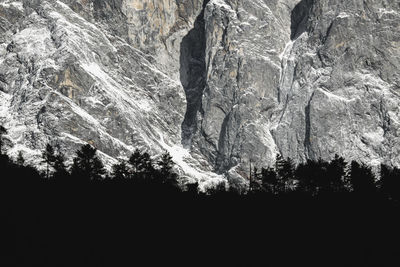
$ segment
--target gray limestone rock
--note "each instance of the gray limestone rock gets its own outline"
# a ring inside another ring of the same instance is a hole
[[[207,44],[206,53],[207,79],[202,101],[201,126],[196,138],[196,145],[211,161],[220,173],[233,168],[240,172],[247,172],[250,161],[257,166],[265,166],[273,162],[276,152],[299,161],[320,158],[329,159],[338,153],[349,159],[354,159],[371,164],[385,163],[399,165],[399,158],[397,152],[399,68],[399,42],[400,5],[395,1],[250,1],[216,0],[209,3],[205,12]]]

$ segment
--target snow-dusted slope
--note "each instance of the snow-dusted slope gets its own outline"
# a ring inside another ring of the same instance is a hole
[[[20,149],[31,160],[38,161],[38,156],[46,143],[59,144],[66,153],[70,155],[83,143],[88,142],[97,147],[107,162],[112,163],[116,158],[126,156],[137,147],[144,150],[151,150],[151,154],[155,156],[167,150],[173,155],[182,172],[203,182],[209,178],[217,176],[207,172],[207,163],[203,160],[203,168],[196,167],[200,161],[195,159],[181,146],[180,127],[185,111],[185,95],[179,80],[163,71],[151,54],[145,54],[122,38],[109,32],[103,24],[88,21],[61,1],[36,1],[29,2],[7,1],[0,4],[0,14],[8,13],[17,23],[3,23],[2,34],[4,38],[0,47],[1,107],[0,122],[9,129],[8,137],[12,143],[8,152],[14,157]]]

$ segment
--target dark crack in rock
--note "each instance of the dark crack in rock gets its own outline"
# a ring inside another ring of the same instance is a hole
[[[205,60],[206,44],[204,14],[204,10],[203,10],[197,18],[195,22],[194,27],[183,39],[181,44],[180,67],[180,79],[185,90],[187,102],[187,108],[184,120],[182,124],[182,143],[185,147],[190,148],[192,143],[193,136],[197,133],[198,116],[198,112],[200,112],[203,93],[206,83],[206,64]],[[206,0],[203,5],[203,9],[209,1]]]

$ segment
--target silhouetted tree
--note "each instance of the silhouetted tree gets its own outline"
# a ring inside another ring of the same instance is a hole
[[[250,186],[250,191],[253,191],[257,192],[261,190],[262,188],[262,174],[259,172],[257,167],[255,165],[253,168],[253,173],[252,173],[249,186]]]
[[[223,183],[219,183],[215,186],[211,187],[207,189],[207,193],[208,195],[217,196],[222,196],[227,192],[226,185],[226,184],[222,182]]]
[[[49,179],[50,173],[50,168],[54,166],[55,160],[55,152],[53,147],[49,144],[47,144],[45,149],[42,153],[43,163],[47,164],[46,165],[46,178]]]
[[[156,163],[158,164],[162,182],[165,183],[172,185],[176,185],[176,180],[177,176],[172,170],[175,164],[172,159],[172,156],[168,153],[170,152],[164,152],[166,153],[162,154],[161,159]]]
[[[292,159],[288,157],[285,162],[284,165],[283,172],[285,179],[285,191],[292,190],[294,189],[296,185],[295,176],[294,177],[295,171],[295,165]]]
[[[272,168],[266,168],[268,169],[262,168],[261,172],[262,180],[262,186],[266,192],[267,192],[275,194],[276,192],[276,187],[278,183],[278,180],[277,175],[274,169]]]
[[[190,183],[186,185],[187,189],[187,191],[186,191],[189,195],[196,196],[198,194],[199,186],[198,182],[194,182],[196,183]]]
[[[67,178],[69,174],[65,163],[65,157],[63,153],[61,152],[59,148],[58,147],[58,151],[56,155],[55,156],[54,163],[54,167],[53,165],[55,171],[54,174],[54,178],[57,179],[65,179]]]
[[[328,173],[328,169],[329,163],[321,158],[320,157],[316,163],[314,171],[315,173],[315,183],[317,187],[317,193],[320,194],[320,193],[325,194],[331,192],[331,186],[330,179]]]
[[[124,180],[129,178],[130,171],[127,162],[124,160],[119,160],[121,161],[117,164],[113,165],[112,170],[113,170],[112,175],[113,178],[117,180]]]
[[[73,177],[78,178],[76,177],[85,178],[91,180],[97,180],[101,179],[106,172],[103,164],[96,154],[97,149],[88,144],[81,146],[81,149],[76,152],[76,156],[73,161],[72,170],[71,172]]]
[[[375,182],[375,178],[370,167],[362,163],[361,165],[357,162],[352,160],[351,165],[351,169],[350,180],[352,188],[356,193],[366,194],[370,194],[375,192],[376,190]]]
[[[146,152],[144,152],[141,157],[140,160],[139,168],[138,170],[140,175],[143,179],[148,178],[152,178],[150,177],[154,176],[154,170],[153,161],[151,158],[150,154]]]
[[[381,191],[390,199],[400,200],[400,171],[397,167],[391,168],[383,164],[381,166],[381,171],[380,173],[381,177],[380,181],[381,187]]]
[[[297,186],[298,191],[304,192],[309,194],[313,196],[317,194],[319,190],[318,185],[318,179],[321,174],[320,175],[319,167],[317,162],[309,159],[306,163],[302,163],[297,166],[296,170],[295,175],[298,180],[298,188]]]
[[[345,162],[344,158],[340,157],[336,154],[334,159],[331,161],[327,167],[327,179],[329,184],[329,188],[331,192],[343,192],[346,190],[345,186],[345,182],[344,180],[345,178],[347,162]]]
[[[0,155],[3,154],[3,135],[7,134],[8,132],[6,128],[1,125],[0,126]]]
[[[132,168],[131,167],[131,172],[132,178],[141,179],[149,178],[154,175],[154,169],[153,162],[150,156],[147,152],[141,153],[137,148],[134,153],[131,156],[128,161]]]
[[[136,149],[132,155],[131,155],[129,159],[129,163],[132,167],[132,174],[134,175],[139,172],[141,171],[139,170],[141,165],[142,155],[138,148]]]
[[[275,162],[277,177],[278,175],[278,180],[277,187],[278,191],[282,192],[286,192],[293,186],[294,176],[294,165],[293,161],[289,158],[286,159],[286,160],[282,158],[282,156],[278,154],[276,158],[276,164]]]
[[[160,167],[161,174],[162,173],[168,174],[172,169],[174,165],[174,163],[172,159],[172,156],[168,153],[170,152],[164,152],[166,153],[162,154],[161,158],[158,162],[158,164]]]

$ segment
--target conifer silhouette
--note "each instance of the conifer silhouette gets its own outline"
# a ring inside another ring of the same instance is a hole
[[[120,160],[120,162],[114,165],[113,164],[112,171],[113,169],[112,176],[113,178],[117,180],[125,180],[129,178],[130,172],[129,166],[125,160]]]
[[[263,188],[266,192],[274,194],[277,193],[276,186],[277,188],[278,180],[277,175],[274,169],[270,167],[268,168],[262,168],[261,173],[262,179],[262,186]]]
[[[47,144],[45,149],[42,153],[43,163],[47,164],[46,165],[46,178],[49,179],[50,177],[50,168],[54,166],[55,160],[56,159],[55,154],[54,148],[49,144]]]
[[[350,180],[352,188],[355,193],[364,194],[371,194],[375,192],[376,190],[375,180],[375,176],[373,175],[371,167],[368,166],[363,163],[361,164],[355,161],[351,161],[351,171]]]
[[[54,174],[54,178],[57,179],[63,179],[67,178],[69,174],[65,163],[65,157],[63,153],[61,152],[59,148],[58,149],[57,155],[55,155],[54,163],[54,167],[53,165],[55,171]]]
[[[140,160],[140,162],[138,166],[139,168],[139,172],[143,180],[144,179],[153,176],[154,172],[153,160],[151,158],[150,154],[146,152],[144,152],[141,157]]]
[[[343,192],[346,190],[345,185],[345,180],[347,162],[343,159],[345,158],[339,156],[339,155],[335,154],[335,158],[330,162],[327,168],[327,177],[329,185],[330,191],[338,193],[339,192]]]
[[[131,155],[129,159],[129,163],[132,167],[132,174],[134,175],[140,172],[141,161],[142,159],[142,155],[139,149],[136,149],[132,155]]]
[[[160,173],[161,179],[163,183],[172,184],[176,183],[176,175],[172,170],[175,164],[172,159],[172,156],[168,153],[170,152],[166,152],[162,154],[161,158],[157,163],[160,169]]]
[[[380,174],[381,178],[380,180],[381,190],[385,196],[391,199],[395,200],[400,201],[400,171],[398,168],[394,167],[390,167],[383,164],[381,166],[381,170]]]
[[[302,192],[309,194],[313,196],[317,194],[318,192],[318,183],[319,175],[320,171],[318,169],[319,167],[317,161],[308,160],[306,161],[308,162],[299,164],[297,168],[296,169],[296,177],[298,180],[298,185],[297,189]]]
[[[293,161],[289,158],[285,160],[279,153],[276,158],[275,169],[278,176],[278,178],[277,189],[281,192],[286,192],[291,188],[293,184],[294,174],[294,165]]]
[[[103,176],[106,172],[103,164],[96,154],[97,149],[90,145],[88,144],[82,146],[80,150],[76,151],[76,157],[74,158],[72,167],[71,174],[74,178],[85,178],[89,180],[99,180],[103,178]]]

